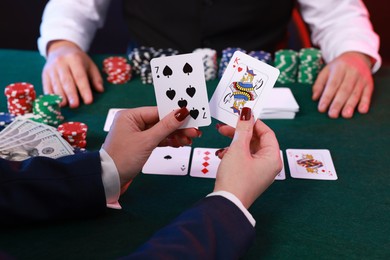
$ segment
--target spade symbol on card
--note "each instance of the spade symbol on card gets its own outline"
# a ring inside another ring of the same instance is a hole
[[[167,155],[163,157],[165,158],[163,159],[169,160],[173,158],[171,157],[173,156]]]
[[[192,74],[193,69],[191,65],[187,63],[186,63],[183,68],[183,72],[187,74],[188,76],[191,72]]]
[[[196,89],[190,85],[186,90],[186,92],[191,98],[195,95],[196,91]]]
[[[185,165],[182,165],[180,169],[183,171],[186,169]]]
[[[175,90],[172,90],[170,87],[169,90],[166,91],[166,93],[167,97],[171,100],[173,100],[176,94]]]
[[[187,106],[187,101],[182,98],[178,101],[178,105],[181,109],[182,108]]]
[[[173,73],[172,69],[168,66],[166,65],[163,70],[163,75],[168,77],[169,79],[169,75],[170,77]]]
[[[194,119],[196,120],[199,114],[199,110],[198,110],[194,108],[190,111],[190,116]]]

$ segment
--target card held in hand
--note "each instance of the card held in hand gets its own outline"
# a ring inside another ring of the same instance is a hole
[[[279,75],[279,70],[240,51],[236,51],[233,55],[210,101],[210,108],[211,116],[222,122],[235,127],[241,111],[242,107],[250,107],[255,118],[258,118],[263,107],[268,94],[273,87]]]
[[[151,60],[151,67],[156,98],[160,120],[173,110],[185,107],[189,110],[190,114],[181,128],[198,127],[211,125],[211,119],[203,64],[201,53],[191,53],[173,56],[155,58]]]

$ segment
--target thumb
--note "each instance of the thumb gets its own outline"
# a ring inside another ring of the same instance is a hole
[[[181,126],[184,124],[185,120],[189,114],[189,110],[185,107],[180,108],[182,109],[175,110],[170,113],[152,127],[151,128],[147,130],[156,143],[155,142],[156,146],[169,135],[175,131]]]
[[[244,151],[249,151],[248,147],[250,146],[250,142],[252,138],[253,132],[254,119],[252,113],[251,109],[247,107],[243,107],[245,108],[242,108],[240,118],[237,122],[235,133],[232,141],[231,146],[235,146],[237,145]]]

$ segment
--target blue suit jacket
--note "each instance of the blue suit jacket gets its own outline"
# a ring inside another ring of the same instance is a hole
[[[72,218],[91,217],[103,212],[106,207],[104,189],[101,178],[101,167],[99,153],[95,152],[65,157],[55,160],[42,157],[37,157],[21,162],[12,162],[0,159],[0,223],[14,223],[43,221]],[[159,231],[148,241],[137,250],[125,258],[132,259],[237,259],[246,252],[255,236],[255,230],[240,209],[229,200],[221,196],[212,196],[203,199],[188,210],[183,213],[169,225]]]
[[[0,223],[17,224],[32,222],[64,219],[90,217],[95,216],[105,211],[106,207],[106,202],[104,190],[101,177],[101,166],[99,152],[93,152],[63,157],[56,160],[44,157],[37,157],[20,162],[16,162],[0,159]]]

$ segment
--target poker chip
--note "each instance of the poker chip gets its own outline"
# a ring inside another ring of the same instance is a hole
[[[57,129],[62,135],[62,136],[72,147],[77,148],[85,148],[87,144],[86,140],[88,127],[87,126],[87,125],[81,122],[65,122],[57,127]]]
[[[15,117],[15,116],[9,113],[4,112],[0,112],[0,131],[2,130],[8,125],[14,121]]]
[[[192,51],[195,53],[199,53],[202,55],[202,59],[204,67],[205,80],[207,81],[215,79],[217,76],[218,71],[217,56],[217,51],[213,49],[207,48],[199,48]]]
[[[132,65],[132,70],[135,75],[139,75],[143,84],[153,84],[151,69],[150,64],[151,59],[161,57],[176,55],[179,53],[177,50],[171,48],[163,49],[156,49],[152,47],[141,46],[141,47],[133,49],[128,55],[129,60]]]
[[[105,59],[104,58],[103,65],[103,70],[107,75],[107,81],[113,84],[124,84],[131,80],[132,72],[132,68],[130,64],[128,63],[126,58],[118,56],[113,56]]]
[[[299,57],[297,52],[293,50],[287,49],[283,49],[276,52],[275,51],[274,63],[274,67],[275,67],[280,70],[280,74],[277,80],[277,82],[281,83],[282,84],[295,83],[296,81],[299,63]]]
[[[223,50],[222,49],[222,54],[221,59],[219,65],[218,77],[221,78],[229,63],[229,62],[235,51],[240,51],[244,53],[246,53],[246,51],[240,48],[232,48],[230,47]]]
[[[273,62],[271,53],[265,51],[259,50],[261,51],[252,51],[248,53],[248,55],[257,59],[270,65],[273,65]]]
[[[5,87],[4,91],[7,101],[8,112],[13,115],[23,115],[27,113],[31,113],[32,111],[33,103],[36,97],[36,93],[33,85],[29,83],[25,82],[16,82],[18,83],[13,83]]]
[[[299,59],[300,61],[298,71],[297,81],[300,83],[305,84],[313,84],[315,81],[318,75],[323,66],[323,62],[322,55],[320,50],[315,48],[302,48],[299,52]]]
[[[54,94],[48,94],[46,95],[42,95],[35,99],[33,106],[33,114],[36,116],[31,120],[38,122],[46,124],[53,126],[56,126],[61,123],[64,119],[61,112],[60,104],[62,100],[61,96]]]

